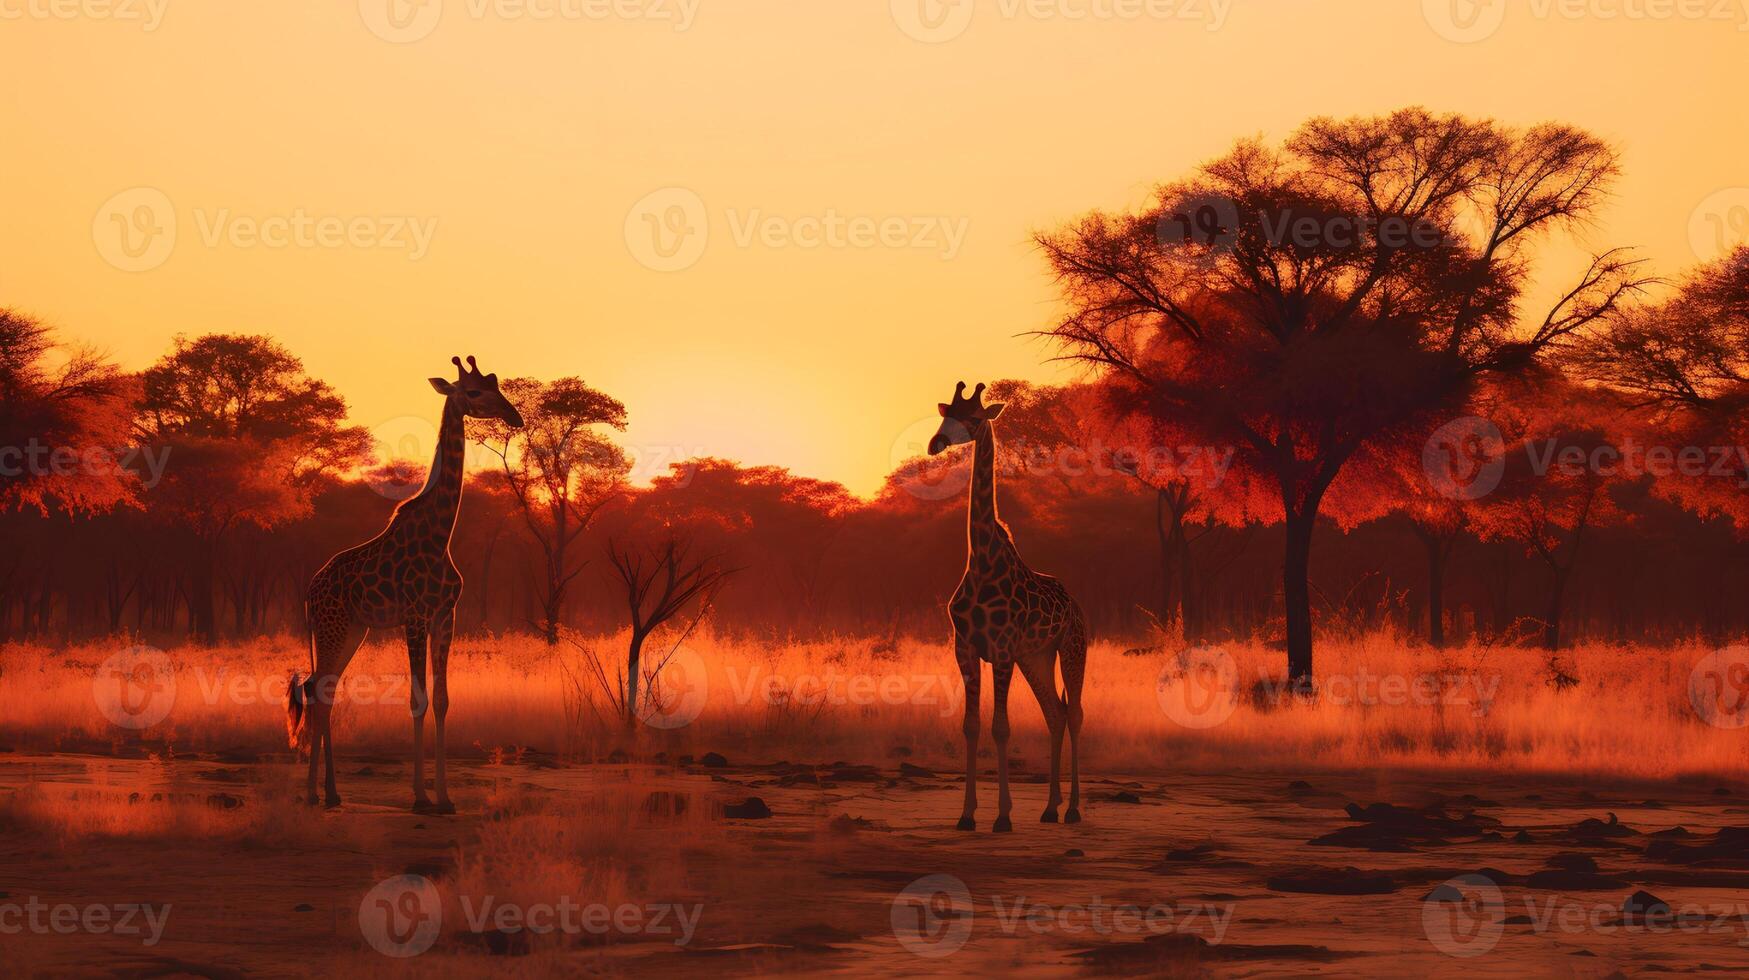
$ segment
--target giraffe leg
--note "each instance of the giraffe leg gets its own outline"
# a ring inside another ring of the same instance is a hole
[[[1001,660],[993,665],[994,704],[992,730],[998,761],[998,781],[999,787],[998,816],[993,826],[995,832],[1012,832],[1010,814],[1012,803],[1010,792],[1008,764],[1008,746],[1010,730],[1007,708],[1007,696],[1013,673],[1014,664],[1012,660]]]
[[[311,736],[311,753],[308,789],[308,800],[313,806],[316,802],[316,768],[319,760],[325,765],[325,802],[328,807],[338,807],[341,802],[337,787],[332,741],[332,713],[341,675],[368,632],[368,627],[349,622],[331,622],[318,630],[316,671],[311,680],[308,710]]]
[[[1077,625],[1071,629],[1060,650],[1062,675],[1064,680],[1070,750],[1071,793],[1065,817],[1065,823],[1077,823],[1081,821],[1078,758],[1078,742],[1083,720],[1081,700],[1086,658],[1086,644],[1084,628]]]
[[[405,631],[409,662],[410,690],[410,709],[413,731],[413,787],[414,801],[412,806],[413,812],[430,812],[432,805],[426,791],[424,777],[424,724],[429,702],[426,683],[427,645],[428,636],[426,627],[421,624],[408,626]]]
[[[435,710],[435,766],[436,796],[435,813],[455,814],[455,807],[447,792],[446,768],[445,721],[449,702],[447,688],[447,659],[453,634],[453,607],[441,614],[433,624],[431,632],[431,645],[433,692],[433,703]]]
[[[965,698],[963,729],[966,752],[966,771],[964,805],[957,829],[964,831],[975,830],[977,763],[982,664],[976,653],[969,645],[962,642],[958,646],[958,663],[964,680]]]
[[[1040,821],[1045,823],[1057,823],[1062,796],[1060,781],[1062,752],[1066,718],[1065,709],[1055,687],[1055,654],[1052,650],[1048,659],[1028,659],[1020,661],[1020,668],[1032,689],[1044,715],[1051,738],[1052,750],[1049,801]]]

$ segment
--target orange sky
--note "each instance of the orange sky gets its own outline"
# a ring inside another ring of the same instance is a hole
[[[357,423],[394,430],[404,416],[435,417],[439,408],[424,379],[464,352],[499,374],[579,375],[629,404],[632,444],[649,462],[702,453],[780,464],[869,493],[958,379],[1061,378],[1038,343],[1015,335],[1048,324],[1054,297],[1027,236],[1095,206],[1124,206],[1248,133],[1280,138],[1308,115],[1381,112],[1413,102],[1524,123],[1553,117],[1586,126],[1622,146],[1627,174],[1590,243],[1634,245],[1670,273],[1749,227],[1749,0],[1291,2],[1276,0],[427,0],[303,3],[224,0],[0,0],[0,216],[0,300],[105,346],[128,368],[147,365],[177,332],[246,331],[275,334],[347,397]]]

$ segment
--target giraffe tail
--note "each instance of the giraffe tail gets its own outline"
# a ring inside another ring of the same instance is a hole
[[[301,751],[306,740],[307,731],[308,707],[314,682],[314,676],[302,681],[295,668],[291,673],[288,685],[286,712],[287,716],[286,720],[288,743],[290,748]]]

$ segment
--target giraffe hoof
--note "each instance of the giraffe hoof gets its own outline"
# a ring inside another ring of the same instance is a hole
[[[342,804],[341,798],[337,795],[332,795],[327,797],[324,803],[325,808],[330,810],[339,808]]]
[[[1081,822],[1081,815],[1079,809],[1073,807],[1068,809],[1064,816],[1064,822],[1070,824],[1075,824]]]
[[[430,800],[426,799],[416,799],[412,805],[411,809],[413,813],[420,814],[428,814],[436,812],[434,806]]]
[[[962,831],[972,831],[976,830],[976,825],[974,819],[968,815],[959,819],[955,829]]]
[[[1001,833],[1008,832],[1012,832],[1013,829],[1011,820],[1007,815],[998,817],[993,826],[993,832]]]
[[[1040,818],[1040,822],[1054,824],[1059,822],[1058,812],[1054,808],[1044,811]]]
[[[442,815],[452,815],[456,813],[456,808],[452,801],[446,800],[440,800],[434,806],[431,812]]]

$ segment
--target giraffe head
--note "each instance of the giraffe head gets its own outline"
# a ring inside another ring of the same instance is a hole
[[[474,356],[470,355],[464,368],[459,357],[451,357],[460,375],[454,383],[437,377],[429,379],[433,389],[450,399],[458,401],[466,417],[481,419],[499,419],[513,428],[521,428],[524,422],[519,412],[499,390],[498,377],[494,374],[482,374],[478,371]]]
[[[973,441],[988,424],[998,418],[1005,407],[1004,403],[983,404],[982,396],[986,386],[982,383],[977,384],[970,399],[963,396],[967,384],[959,382],[951,402],[939,404],[938,408],[943,420],[937,432],[928,445],[929,455],[936,455],[951,446]]]

